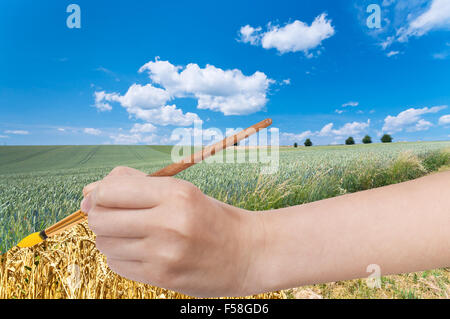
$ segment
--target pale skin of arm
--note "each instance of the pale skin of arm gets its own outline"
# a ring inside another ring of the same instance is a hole
[[[205,195],[191,183],[173,178],[148,177],[143,172],[119,166],[101,181],[85,186],[81,209],[89,215],[89,226],[97,236],[97,248],[106,255],[109,267],[123,277],[199,297],[242,296],[311,284],[368,277],[367,267],[372,264],[379,265],[382,275],[410,272],[450,266],[450,172],[438,173],[415,180],[302,205],[264,212],[251,212],[225,204]]]

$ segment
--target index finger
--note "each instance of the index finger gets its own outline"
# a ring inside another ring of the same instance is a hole
[[[113,176],[146,176],[147,174],[143,172],[133,168],[122,166],[118,166],[111,170],[111,171],[105,178]],[[85,197],[93,190],[97,187],[100,181],[96,181],[98,182],[94,182],[87,185],[83,188],[83,196]]]
[[[96,205],[104,207],[117,208],[132,208],[137,209],[154,207],[170,196],[176,188],[182,181],[170,177],[126,176],[111,176],[98,183],[92,194],[92,205]]]

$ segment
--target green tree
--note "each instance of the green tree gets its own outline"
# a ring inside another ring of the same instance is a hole
[[[368,144],[372,143],[372,140],[370,136],[368,135],[366,135],[362,140],[362,141],[364,144]]]
[[[313,145],[312,141],[308,138],[307,138],[304,143],[305,146],[308,147]]]
[[[353,137],[350,136],[350,137],[346,139],[345,144],[347,145],[351,145],[355,144],[355,142],[353,138]]]
[[[296,141],[294,144],[294,148],[297,148],[298,147],[298,143]]]
[[[384,134],[381,139],[381,142],[384,143],[391,143],[393,141],[393,137],[392,136],[388,134]]]

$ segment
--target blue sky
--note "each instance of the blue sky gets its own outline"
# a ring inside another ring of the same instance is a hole
[[[342,143],[350,134],[358,140],[367,133],[378,141],[381,133],[391,133],[397,141],[450,140],[450,5],[448,0],[290,1],[110,1],[55,1],[7,0],[0,2],[0,144],[15,145],[68,144],[171,144],[176,143],[172,131],[180,126],[192,131],[194,121],[202,121],[203,128],[243,128],[270,116],[279,130],[282,144],[302,143],[308,136],[317,144]],[[78,4],[81,10],[81,28],[68,28],[66,7],[72,3]],[[368,28],[366,8],[371,4],[379,4],[381,28]]]

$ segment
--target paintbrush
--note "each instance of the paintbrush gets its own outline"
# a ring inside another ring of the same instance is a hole
[[[219,142],[209,146],[181,160],[180,162],[174,163],[154,173],[149,175],[154,177],[173,176],[211,156],[224,149],[237,144],[237,143],[254,134],[262,129],[266,128],[272,124],[272,119],[266,119],[236,134],[226,138]],[[86,220],[88,215],[79,210],[43,231],[34,233],[28,236],[19,242],[17,246],[22,248],[35,246],[48,238],[58,234]]]

